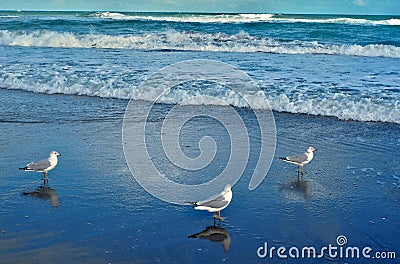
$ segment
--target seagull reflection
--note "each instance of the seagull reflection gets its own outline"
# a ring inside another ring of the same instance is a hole
[[[58,195],[56,190],[46,186],[39,186],[38,188],[33,191],[25,192],[22,194],[27,195],[40,199],[41,200],[50,200],[51,204],[53,207],[57,207],[59,204],[58,199]]]
[[[230,247],[231,241],[231,239],[229,233],[226,229],[222,228],[218,225],[216,227],[214,222],[214,226],[209,226],[204,230],[198,233],[192,235],[187,238],[192,238],[207,239],[212,242],[217,242],[221,243],[224,249],[224,251],[228,251]]]
[[[311,196],[312,190],[311,186],[309,181],[305,180],[303,177],[299,177],[299,175],[294,179],[293,179],[289,182],[281,185],[280,190],[294,192],[302,193],[306,198],[309,198]]]

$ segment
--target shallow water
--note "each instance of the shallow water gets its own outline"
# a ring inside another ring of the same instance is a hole
[[[338,117],[343,120],[371,121],[400,123],[400,88],[398,83],[400,70],[398,61],[400,54],[399,16],[300,15],[276,14],[234,14],[95,12],[50,12],[0,11],[0,88],[51,94],[86,95],[96,97],[127,99],[132,97],[139,100],[152,101],[152,94],[159,92],[158,86],[141,91],[139,83],[161,68],[185,60],[202,59],[222,61],[242,70],[251,76],[265,93],[274,111]],[[217,99],[212,104],[224,102],[236,107],[243,107],[243,101],[219,85],[201,84],[196,86],[182,85],[161,98],[160,102],[177,104],[191,97],[190,104],[198,105],[204,104],[206,94]],[[253,108],[268,109],[256,99],[251,100]],[[192,95],[202,95],[193,100]]]
[[[152,100],[152,95],[159,92],[157,87],[143,91],[138,88],[142,81],[163,67],[169,66],[181,61],[197,59],[215,60],[227,63],[242,70],[253,78],[264,92],[272,109],[276,111],[338,117],[344,120],[373,121],[400,123],[400,109],[399,105],[400,91],[398,81],[400,72],[398,58],[364,57],[317,54],[300,54],[296,55],[284,54],[193,51],[144,51],[128,49],[98,49],[0,46],[0,88],[52,94],[85,95],[99,97],[125,99]],[[183,86],[162,97],[160,103],[177,103],[190,99],[195,95],[206,95],[214,97],[237,107],[242,107],[243,102],[217,85],[200,86],[194,87]],[[200,97],[190,103],[195,105],[204,104],[204,99]],[[253,103],[254,108],[263,108],[256,99]]]
[[[0,254],[4,262],[114,263],[135,262],[188,263],[220,262],[237,263],[271,262],[257,257],[257,249],[267,241],[271,246],[311,246],[320,247],[335,244],[338,235],[345,235],[352,246],[369,246],[376,251],[396,251],[399,243],[399,223],[400,179],[398,157],[400,130],[397,124],[342,121],[332,118],[274,112],[277,126],[277,147],[272,167],[259,187],[251,192],[247,189],[258,155],[256,122],[250,110],[238,109],[248,127],[252,149],[244,175],[233,188],[233,201],[221,214],[226,219],[220,223],[220,231],[229,233],[230,240],[229,249],[223,243],[189,237],[215,224],[211,213],[193,210],[190,206],[172,205],[151,196],[134,180],[125,162],[121,139],[122,120],[127,101],[79,96],[47,95],[0,89],[0,96],[5,100],[1,110],[0,141],[2,170],[0,180],[0,237]],[[227,161],[229,141],[220,124],[205,118],[189,124],[182,131],[182,141],[188,156],[199,154],[198,141],[201,135],[214,135],[218,146],[217,158],[207,171],[214,172]],[[48,152],[54,149],[62,153],[58,166],[50,174],[50,186],[58,196],[56,205],[52,199],[41,199],[22,193],[36,190],[41,183],[41,174],[18,171],[18,168],[37,158],[45,158]],[[313,161],[305,167],[307,173],[298,179],[295,166],[279,161],[277,157],[301,152],[310,145],[318,148]],[[168,171],[174,170],[155,143],[156,137],[149,144],[153,156],[158,158],[159,168]],[[224,107],[188,106],[190,110],[222,111]],[[354,259],[330,259],[325,256],[323,260],[338,263],[360,263]],[[189,173],[176,173],[182,182],[193,179]],[[162,126],[162,118],[152,120],[154,128]],[[157,105],[160,113],[169,109],[169,105]],[[146,102],[138,102],[138,112],[145,108]],[[299,259],[298,263],[309,263],[308,259]],[[49,107],[53,109],[54,114],[48,114]],[[276,257],[271,261],[281,261]]]

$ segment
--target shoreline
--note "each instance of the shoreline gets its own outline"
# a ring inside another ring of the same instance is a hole
[[[221,244],[187,237],[213,224],[212,214],[198,211],[186,206],[176,206],[161,201],[147,193],[132,177],[124,159],[121,136],[122,119],[126,104],[120,100],[100,100],[78,96],[57,96],[6,91],[1,91],[8,99],[1,116],[11,113],[10,120],[35,116],[38,123],[0,122],[2,137],[0,146],[3,150],[0,162],[5,165],[0,178],[0,213],[4,216],[0,220],[0,254],[5,262],[20,262],[35,263],[44,261],[77,263],[84,261],[88,263],[133,261],[190,262],[201,263],[212,258],[219,262],[237,263],[242,261],[257,262],[256,250],[266,241],[276,245],[325,245],[334,242],[339,233],[346,235],[352,245],[369,245],[377,250],[395,250],[399,242],[399,222],[400,180],[398,159],[400,143],[398,125],[369,122],[347,121],[317,116],[274,113],[277,129],[277,147],[272,165],[265,179],[256,190],[249,192],[247,188],[257,156],[257,151],[251,152],[248,166],[239,182],[234,186],[232,203],[221,214],[227,219],[220,224],[230,235],[231,243],[227,252]],[[57,192],[58,204],[55,208],[50,201],[22,195],[22,191],[34,191],[41,182],[41,173],[24,173],[16,169],[54,149],[62,153],[58,166],[49,174],[49,186]],[[303,152],[310,144],[319,149],[311,163],[305,166],[306,173],[300,181],[296,179],[296,166],[279,161],[277,157]],[[188,149],[196,154],[197,135],[188,134],[190,142],[195,142]],[[220,131],[212,125],[202,122],[200,127],[211,133]],[[43,109],[43,105],[57,105],[57,112],[50,115]],[[28,106],[27,112],[17,104],[23,100]],[[166,159],[160,156],[159,163],[167,163]],[[230,154],[222,148],[222,155]],[[178,217],[181,224],[176,224]]]
[[[49,94],[32,91],[28,91],[21,89],[14,89],[2,88],[0,91],[7,91],[20,93],[25,94],[34,94],[42,96],[55,96],[69,98],[84,98],[96,100],[100,101],[102,100],[114,102],[118,102],[122,105],[124,101],[125,106],[127,106],[128,102],[132,99],[115,98],[109,97],[103,97],[87,95],[64,94],[60,93]],[[312,118],[316,117],[321,118],[325,118],[343,122],[366,124],[373,124],[392,125],[396,126],[400,125],[399,123],[390,122],[386,121],[363,121],[351,119],[342,119],[338,117],[331,115],[317,115],[306,113],[295,113],[287,111],[282,111],[272,110],[274,116],[282,114],[283,115],[289,114],[295,116],[308,116]],[[230,106],[218,105],[184,105],[182,106],[195,107],[212,107],[219,108],[232,107],[237,110],[252,111],[252,109],[228,105]],[[140,104],[151,104],[153,103],[145,100],[135,100]],[[163,106],[167,107],[172,105],[176,105],[178,104],[160,103],[156,103],[156,105]],[[2,122],[6,122],[8,121],[0,120]],[[266,111],[264,110],[255,110],[258,111]],[[124,109],[125,112],[126,107]]]

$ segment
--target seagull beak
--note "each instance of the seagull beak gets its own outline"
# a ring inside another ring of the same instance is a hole
[[[318,151],[316,150],[318,149],[314,149],[314,152]]]
[[[58,155],[59,156],[61,157],[62,156],[59,152]]]

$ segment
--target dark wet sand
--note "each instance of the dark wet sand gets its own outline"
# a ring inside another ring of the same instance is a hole
[[[226,218],[218,228],[223,231],[214,241],[206,238],[188,238],[213,226],[212,214],[193,210],[190,206],[170,205],[151,196],[135,182],[125,162],[121,140],[121,131],[123,114],[127,101],[59,95],[45,95],[14,91],[0,90],[5,103],[0,114],[0,141],[2,170],[0,174],[0,263],[206,263],[210,262],[245,263],[272,263],[280,260],[258,259],[256,250],[266,242],[275,247],[306,246],[321,247],[336,243],[337,236],[346,235],[349,246],[369,246],[375,250],[396,251],[400,241],[400,175],[399,168],[400,126],[392,124],[343,121],[332,118],[276,113],[277,135],[276,159],[262,184],[251,193],[247,188],[257,154],[252,152],[246,173],[233,188],[232,204],[221,213]],[[37,157],[44,159],[53,148],[63,154],[56,169],[50,172],[49,186],[52,190],[48,198],[22,194],[26,192],[34,192],[42,183],[40,174],[22,172],[17,169]],[[279,161],[277,157],[303,152],[310,144],[319,149],[313,161],[305,167],[306,173],[303,177],[297,178],[296,166]],[[332,259],[333,263],[360,263],[353,259]],[[48,106],[56,106],[55,114],[46,112]],[[214,131],[214,126],[203,123],[210,132]],[[294,262],[310,263],[303,259]],[[226,240],[228,233],[230,244]]]

